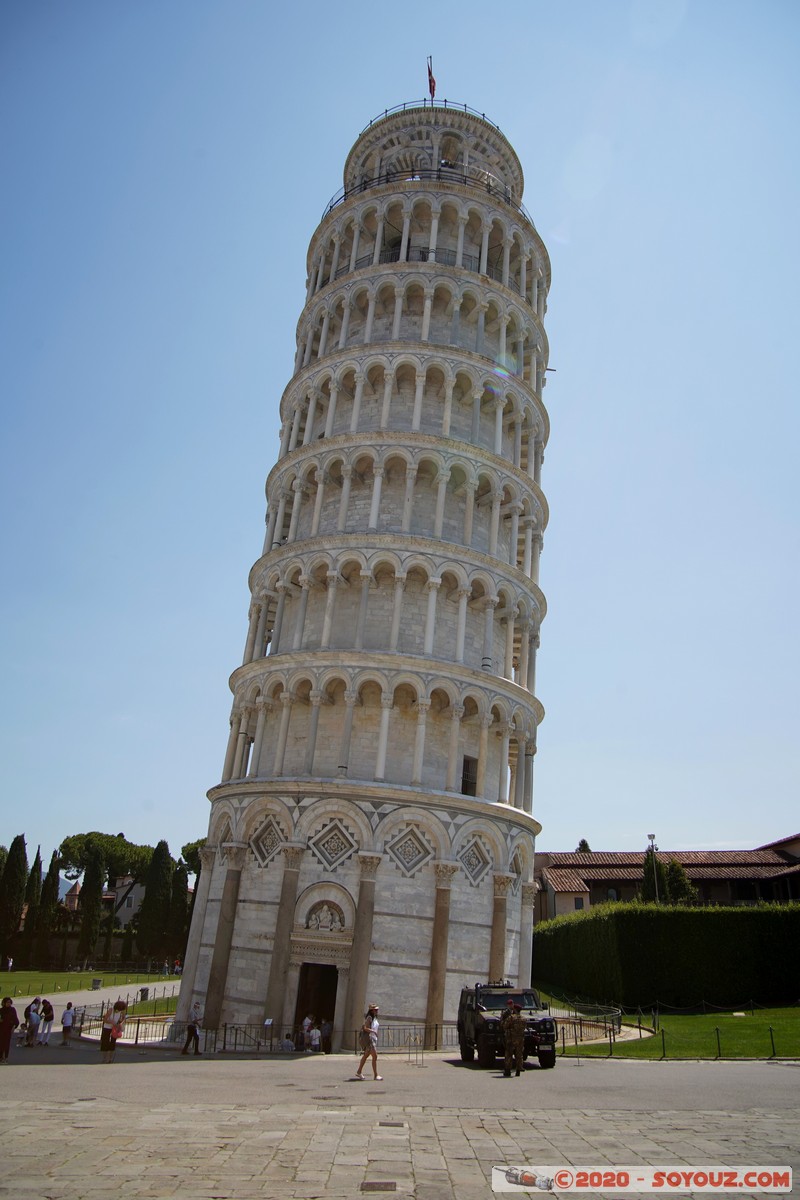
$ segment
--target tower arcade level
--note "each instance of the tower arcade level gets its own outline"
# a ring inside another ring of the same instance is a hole
[[[550,425],[541,397],[549,349],[543,324],[550,273],[548,254],[521,202],[524,175],[511,145],[490,121],[466,108],[427,103],[391,110],[368,125],[347,157],[343,188],[328,205],[308,248],[306,301],[298,322],[294,372],[281,398],[281,452],[267,479],[267,525],[263,553],[250,571],[251,606],[242,664],[232,674],[233,707],[222,779],[209,793],[211,816],[182,983],[179,1017],[197,997],[206,1005],[206,1024],[272,1021],[288,1029],[309,1010],[335,1020],[334,1046],[351,1042],[368,998],[381,1004],[383,1020],[435,1024],[454,1015],[462,982],[490,976],[529,982],[533,904],[533,758],[543,709],[535,696],[536,651],[546,603],[538,585],[539,558],[548,512],[539,477]]]

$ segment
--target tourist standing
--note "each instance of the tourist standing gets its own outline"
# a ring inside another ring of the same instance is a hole
[[[43,1046],[48,1045],[54,1019],[54,1010],[51,1003],[47,999],[43,999],[41,1009],[41,1019],[38,1036],[38,1043]]]
[[[13,1005],[11,997],[5,996],[0,1004],[0,1065],[4,1065],[8,1062],[12,1035],[14,1030],[19,1024],[17,1013]]]
[[[377,1051],[379,1024],[377,1016],[379,1009],[377,1005],[371,1004],[365,1016],[360,1035],[360,1042],[363,1053],[355,1077],[359,1080],[364,1080],[363,1069],[368,1058],[372,1058],[372,1067],[375,1082],[381,1080],[382,1076],[378,1074],[377,1065]]]
[[[72,1031],[74,1026],[75,1012],[72,1002],[68,1002],[61,1018],[62,1028],[62,1039],[61,1046],[69,1048]]]
[[[124,1028],[127,1006],[124,1001],[119,1000],[107,1009],[103,1017],[100,1046],[104,1064],[110,1064],[114,1059],[117,1041],[121,1038]]]

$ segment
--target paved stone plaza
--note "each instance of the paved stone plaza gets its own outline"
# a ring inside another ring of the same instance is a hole
[[[123,1049],[112,1066],[101,1066],[97,1047],[82,1044],[70,1049],[13,1050],[11,1064],[2,1070],[0,1197],[64,1199],[120,1197],[236,1198],[275,1197],[361,1197],[366,1183],[395,1183],[394,1195],[428,1200],[490,1200],[492,1167],[499,1164],[791,1165],[800,1178],[800,1121],[797,1109],[800,1063],[641,1063],[561,1060],[552,1072],[531,1066],[519,1080],[465,1066],[450,1054],[425,1055],[424,1063],[397,1056],[381,1058],[382,1083],[353,1081],[353,1057],[185,1058],[164,1051]]]

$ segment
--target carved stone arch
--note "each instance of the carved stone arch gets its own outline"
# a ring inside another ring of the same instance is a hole
[[[342,690],[349,690],[352,682],[352,671],[336,664],[318,673],[317,686],[319,691],[329,694],[332,689],[339,690],[339,684]]]
[[[463,562],[442,556],[436,559],[436,568],[438,575],[442,580],[443,589],[451,576],[453,578],[456,591],[470,586],[468,578],[468,574]]]
[[[257,797],[250,801],[244,809],[241,830],[242,840],[250,843],[270,817],[274,822],[283,842],[292,840],[294,820],[293,813],[286,801],[275,795]]]
[[[529,834],[521,831],[512,835],[512,838],[508,853],[508,871],[513,874],[512,866],[516,854],[520,856],[521,868],[520,883],[530,882],[533,878],[534,860],[533,837]]]
[[[237,814],[234,806],[227,797],[213,802],[209,825],[209,831],[206,844],[210,846],[219,846],[225,841],[234,840],[237,823]]]
[[[382,847],[387,862],[406,877],[411,877],[426,867],[431,868],[435,859],[448,859],[450,852],[450,839],[441,821],[433,814],[417,808],[408,808],[400,810],[396,809],[381,820],[375,831],[375,843]]]
[[[402,688],[407,688],[415,693],[416,701],[423,699],[427,696],[427,686],[423,677],[417,672],[407,669],[399,669],[389,673],[389,686],[393,693]]]
[[[490,708],[490,702],[488,694],[485,690],[473,684],[466,684],[460,689],[459,700],[459,704],[463,707],[468,707],[468,702],[471,702],[477,715],[481,718],[489,714]]]
[[[417,552],[411,552],[404,560],[403,567],[405,575],[409,575],[413,572],[418,572],[424,575],[427,579],[436,578],[436,566],[432,556]]]
[[[404,573],[400,555],[393,550],[382,548],[367,555],[367,567],[374,579],[385,568],[396,575]]]
[[[298,928],[322,935],[328,934],[352,936],[355,922],[356,905],[350,891],[339,883],[328,879],[312,883],[299,894],[295,905],[294,926]],[[327,917],[323,911],[326,907],[329,911]]]
[[[302,843],[310,844],[326,828],[336,821],[341,821],[355,845],[347,858],[361,851],[372,851],[375,847],[373,835],[367,816],[358,805],[344,797],[330,797],[320,796],[314,798],[302,812],[297,821],[294,837]]]

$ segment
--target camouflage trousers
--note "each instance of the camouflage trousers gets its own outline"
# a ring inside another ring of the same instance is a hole
[[[516,1038],[507,1036],[505,1040],[504,1053],[504,1065],[506,1071],[510,1071],[512,1068],[518,1071],[522,1071],[524,1056],[524,1036]]]

